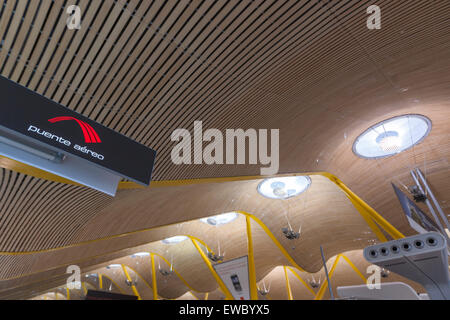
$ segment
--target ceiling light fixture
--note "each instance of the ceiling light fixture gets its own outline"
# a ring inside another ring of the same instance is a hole
[[[353,145],[353,152],[361,158],[372,159],[376,159],[383,158],[395,155],[410,148],[424,140],[431,130],[432,124],[430,119],[422,115],[402,115],[381,122],[371,127],[361,134],[355,141]]]
[[[235,212],[229,212],[231,213],[226,213],[206,218],[203,218],[199,220],[202,222],[210,225],[217,226],[227,224],[233,221],[238,218],[238,214]]]
[[[175,244],[179,243],[188,239],[188,237],[184,236],[176,236],[168,238],[167,238],[161,241],[165,244]]]
[[[311,183],[311,179],[307,176],[292,176],[294,177],[289,177],[269,178],[264,180],[259,184],[257,189],[259,193],[263,196],[267,198],[276,199],[286,199],[291,198],[298,195],[307,190]]]
[[[57,163],[61,163],[65,159],[65,155],[59,152],[53,151],[47,148],[42,147],[20,138],[16,137],[9,133],[5,131],[0,129],[0,144],[2,143],[8,146],[19,150],[33,155],[49,161]]]
[[[109,265],[106,267],[108,269],[112,269],[119,268],[122,266],[119,264],[113,264]]]

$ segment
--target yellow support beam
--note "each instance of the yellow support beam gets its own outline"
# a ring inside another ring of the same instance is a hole
[[[388,240],[386,237],[379,228],[378,226],[363,207],[357,202],[352,198],[347,195],[348,198],[366,222],[368,226],[369,226],[377,237],[381,242],[387,242]]]
[[[215,279],[221,289],[224,293],[226,297],[226,299],[230,300],[234,300],[233,296],[232,295],[224,283],[218,275],[214,269],[210,261],[201,248],[200,248],[195,239],[191,239],[192,242],[195,247],[199,253]]]
[[[142,281],[150,290],[153,290],[149,283],[134,269],[128,265],[125,265],[125,267],[133,271]]]
[[[343,254],[341,256],[350,266],[356,273],[360,276],[364,283],[367,283],[367,280],[357,267],[353,264],[351,260]]]
[[[244,211],[234,211],[241,214],[242,214],[247,217],[248,217],[254,221],[262,228],[272,241],[279,249],[281,252],[292,265],[301,271],[304,271],[304,269],[300,267],[281,244],[278,240],[268,228],[260,219],[253,215]]]
[[[190,291],[188,292],[197,300],[201,300],[199,298]]]
[[[67,300],[70,300],[70,291],[68,287],[66,287],[66,296]]]
[[[154,255],[155,254],[151,253],[151,257],[152,275],[152,285],[153,291],[152,289],[153,295],[153,300],[158,300],[157,285],[157,283],[156,272]]]
[[[206,248],[210,253],[215,254],[215,252],[202,240],[196,237],[189,235],[184,235],[187,237],[191,239],[191,240],[193,239],[195,240]]]
[[[288,275],[286,266],[283,266],[285,276],[286,286],[287,293],[288,297],[288,300],[293,300],[293,297],[290,284]]]
[[[84,293],[84,295],[86,295],[88,291],[86,287],[85,282],[82,282],[82,286]]]
[[[251,227],[251,223],[250,216],[246,216],[246,225],[248,245],[248,249],[249,277],[250,295],[250,299],[253,300],[258,300],[258,295],[256,279],[256,270],[254,258],[254,254],[253,241]]]
[[[352,199],[361,206],[374,221],[379,225],[394,239],[400,239],[406,237],[394,227],[385,219],[366,203],[360,198],[335,176],[329,173],[319,173],[328,178],[338,186],[348,197]]]
[[[287,267],[287,269],[291,271],[295,276],[312,294],[315,297],[316,294],[312,288],[300,277],[295,270],[290,267]]]
[[[131,284],[131,289],[132,287],[133,292],[138,298],[138,300],[142,300],[142,299],[137,289],[133,283],[130,277],[125,265],[121,264],[122,268],[127,279]]]
[[[103,278],[102,274],[100,274],[98,275],[99,279],[99,289],[101,289],[102,291],[103,287]]]
[[[109,276],[102,274],[98,274],[103,278],[105,278],[111,281],[112,285],[113,283],[116,288],[117,286],[117,288],[121,294],[126,294],[124,290],[111,278]]]
[[[205,296],[204,300],[208,300],[209,296],[209,293],[206,293]]]
[[[177,276],[190,290],[195,292],[200,293],[200,292],[196,290],[190,285],[187,282],[181,275],[165,257],[157,253],[151,253],[150,251],[150,254],[155,254],[153,255],[157,256],[166,262],[168,265],[174,272]]]

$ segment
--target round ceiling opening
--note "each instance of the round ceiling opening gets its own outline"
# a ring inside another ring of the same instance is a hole
[[[355,141],[353,145],[353,151],[358,157],[369,159],[376,159],[383,158],[395,155],[410,148],[419,143],[428,135],[432,128],[431,120],[424,116],[420,115],[402,115],[381,122],[371,127],[361,134]]]
[[[235,220],[238,216],[239,215],[235,212],[229,212],[231,213],[226,213],[206,218],[204,218],[200,219],[201,222],[209,224],[209,225],[218,226],[227,224]]]
[[[167,238],[161,241],[164,243],[167,244],[175,244],[179,243],[188,239],[188,237],[184,236],[175,236],[173,237]]]
[[[263,196],[267,198],[274,199],[286,199],[291,198],[298,195],[307,190],[311,183],[311,179],[307,176],[297,176],[293,177],[287,177],[271,178],[263,180],[258,186],[258,192]]]
[[[130,256],[133,258],[140,257],[145,257],[150,256],[150,253],[148,252],[140,252],[136,253]]]

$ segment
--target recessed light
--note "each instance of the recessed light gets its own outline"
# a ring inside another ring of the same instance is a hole
[[[376,159],[383,158],[395,155],[410,148],[419,143],[428,135],[432,128],[431,120],[424,116],[420,115],[402,115],[381,122],[371,127],[361,134],[355,141],[353,145],[353,152],[361,158],[372,159]]]
[[[173,237],[167,238],[161,241],[164,243],[167,244],[175,244],[179,243],[188,239],[188,237],[184,236],[175,236]]]
[[[226,213],[206,218],[204,218],[200,219],[201,222],[209,224],[209,225],[218,226],[222,225],[227,224],[235,220],[238,216],[239,215],[235,212],[229,212],[231,213]]]
[[[292,176],[294,177],[289,177],[269,178],[264,180],[259,184],[257,189],[260,194],[265,197],[273,199],[286,199],[291,198],[300,194],[305,191],[309,187],[311,183],[311,179],[307,176]]]

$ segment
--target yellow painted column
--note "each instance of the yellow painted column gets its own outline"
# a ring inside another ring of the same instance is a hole
[[[249,276],[250,296],[251,300],[258,300],[258,295],[256,279],[256,271],[254,259],[254,253],[252,236],[251,227],[251,221],[249,216],[246,216],[247,237],[248,243],[248,250]]]
[[[287,269],[291,271],[298,280],[311,292],[313,296],[315,296],[315,292],[314,291],[300,276],[301,275],[298,275],[296,271],[290,267],[287,267]]]
[[[141,296],[139,294],[136,287],[135,286],[132,282],[131,277],[130,277],[128,272],[125,266],[125,265],[121,264],[122,268],[127,279],[132,285],[131,285],[133,292],[138,298],[138,300],[142,300]]]
[[[99,276],[99,288],[102,289],[103,289],[103,279],[102,274],[97,275]]]
[[[82,285],[85,296],[86,295],[88,290],[87,289],[85,283],[86,282],[82,282]]]
[[[350,266],[361,278],[364,282],[365,285],[367,282],[367,280],[357,267],[355,266],[349,258],[342,254],[342,257]]]
[[[394,227],[385,219],[366,203],[353,192],[341,181],[336,177],[330,174],[321,174],[327,177],[337,185],[346,194],[362,207],[373,220],[377,223],[394,239],[400,239],[406,237]]]
[[[152,274],[152,284],[153,296],[153,300],[158,300],[157,285],[156,273],[155,262],[154,254],[152,253],[151,252],[151,256]]]
[[[293,300],[293,297],[288,276],[287,271],[287,270],[286,266],[283,266],[284,272],[285,273],[286,287],[288,298],[288,300]]]
[[[208,258],[203,251],[196,242],[196,240],[195,239],[191,239],[192,242],[201,256],[207,266],[221,289],[225,295],[227,300],[234,300],[233,296],[224,283],[218,275],[214,269],[211,263]]]

